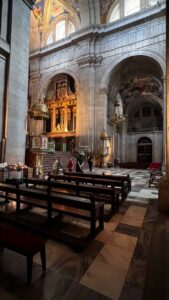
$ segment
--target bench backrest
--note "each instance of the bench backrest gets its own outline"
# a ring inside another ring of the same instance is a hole
[[[33,179],[26,179],[26,184],[27,186],[30,184],[46,186],[48,188],[52,191],[52,188],[60,188],[68,190],[73,190],[77,193],[79,193],[81,191],[85,191],[91,193],[104,194],[108,195],[112,195],[114,192],[114,187],[111,188],[102,186],[88,185],[81,184],[77,181],[76,183],[72,182],[66,182],[49,180],[37,179],[31,178]]]
[[[94,184],[99,185],[108,186],[108,185],[112,186],[116,187],[114,186],[124,187],[125,182],[120,180],[116,180],[101,178],[95,178],[79,176],[75,176],[61,175],[52,175],[51,174],[50,179],[61,180],[67,181],[70,182],[77,182],[90,183],[94,185]]]
[[[101,205],[95,201],[94,197],[91,198],[93,199],[83,198],[81,197],[64,194],[59,193],[55,193],[34,189],[19,187],[12,186],[4,183],[3,185],[1,182],[0,186],[0,190],[9,193],[15,194],[17,197],[16,201],[22,201],[19,196],[24,196],[29,198],[42,200],[47,202],[48,203],[55,203],[72,207],[79,208],[91,211],[92,207],[99,206]]]

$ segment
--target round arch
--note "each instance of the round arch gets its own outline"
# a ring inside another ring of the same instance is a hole
[[[51,73],[47,76],[41,81],[41,85],[42,87],[40,91],[40,96],[43,97],[46,95],[48,87],[53,78],[57,76],[58,75],[63,74],[63,73],[70,76],[74,79],[76,85],[76,89],[77,95],[79,90],[80,84],[80,80],[76,73],[73,71],[69,69],[60,69],[62,70],[55,71]]]
[[[140,57],[138,56],[146,57],[155,61],[156,63],[160,68],[163,77],[165,73],[165,66],[164,59],[158,54],[154,52],[148,51],[135,51],[131,53],[124,55],[123,56],[116,59],[116,61],[112,62],[112,64],[105,72],[101,81],[100,88],[100,90],[105,90],[107,94],[109,84],[112,74],[115,69],[119,64],[127,59],[134,57]]]

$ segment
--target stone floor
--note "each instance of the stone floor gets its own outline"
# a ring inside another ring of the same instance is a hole
[[[6,250],[0,254],[0,299],[5,300],[29,299],[56,300],[137,300],[145,299],[151,300],[163,300],[168,299],[168,287],[166,278],[169,278],[169,254],[166,260],[163,256],[169,249],[169,242],[164,246],[169,228],[169,218],[159,215],[157,209],[158,190],[156,186],[149,187],[148,181],[149,177],[149,172],[145,170],[138,170],[116,169],[115,168],[104,170],[107,173],[123,175],[130,174],[132,181],[132,190],[129,194],[127,199],[120,208],[119,212],[113,216],[109,222],[105,224],[104,230],[82,251],[78,253],[71,248],[63,244],[52,241],[47,241],[47,271],[42,273],[39,255],[34,256],[33,278],[31,287],[26,287],[26,263],[25,258],[13,252]],[[102,173],[104,169],[94,169],[93,172]]]

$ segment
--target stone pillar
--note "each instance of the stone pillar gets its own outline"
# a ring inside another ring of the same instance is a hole
[[[169,29],[167,25],[166,30],[167,30],[166,35],[166,76],[167,74],[166,81],[166,92],[164,96],[164,102],[166,102],[166,107],[164,105],[165,111],[164,110],[165,117],[165,126],[166,130],[165,134],[166,146],[166,179],[162,182],[161,183],[159,187],[159,208],[160,212],[169,214]],[[167,0],[167,5],[166,14],[167,19],[169,19],[169,4]]]
[[[79,0],[80,13],[81,19],[81,26],[82,28],[91,26],[92,25],[99,25],[100,23],[100,1],[96,0]]]
[[[104,128],[107,132],[107,89],[100,89],[99,91],[100,93],[98,106],[97,104],[97,117],[96,115],[97,122],[96,120],[97,128],[97,134],[100,135]]]
[[[122,125],[121,141],[121,155],[120,160],[121,162],[125,162],[126,158],[125,160],[126,145],[126,122],[124,121]]]
[[[12,23],[11,28],[10,57],[9,75],[8,88],[8,109],[7,116],[8,114],[7,133],[7,137],[5,159],[9,165],[11,163],[21,162],[25,162],[25,153],[26,131],[27,100],[28,90],[28,73],[29,51],[29,40],[30,18],[30,8],[26,4],[26,2],[29,3],[30,1],[13,1],[11,12],[12,15],[11,22]]]
[[[167,78],[163,77],[163,163],[162,168],[165,172],[166,170],[166,79]]]
[[[77,135],[79,143],[82,145],[93,147],[94,145],[94,140],[96,127],[96,113],[99,111],[96,112],[96,106],[95,102],[97,101],[95,91],[96,91],[95,72],[95,68],[96,64],[100,64],[101,62],[101,58],[94,55],[88,55],[87,57],[78,59],[80,78],[80,84],[81,84],[79,92],[79,104],[77,107],[78,111],[77,118]],[[100,131],[99,135],[102,132]],[[102,129],[103,131],[103,127],[102,125]]]

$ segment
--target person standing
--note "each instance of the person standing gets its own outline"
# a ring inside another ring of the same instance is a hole
[[[54,175],[58,175],[61,168],[62,169],[63,169],[63,165],[61,161],[60,162],[60,158],[56,158],[55,162],[53,164],[53,168],[52,166],[53,172]]]
[[[116,169],[117,165],[117,159],[115,157],[114,162],[114,166]]]
[[[88,162],[90,172],[92,172],[93,164],[93,157],[92,153],[89,153],[87,160]]]
[[[72,158],[70,158],[67,164],[67,167],[70,173],[72,172],[73,168],[73,162]]]
[[[84,165],[82,157],[80,155],[77,157],[76,168],[76,172],[83,172],[82,169],[83,163]]]

